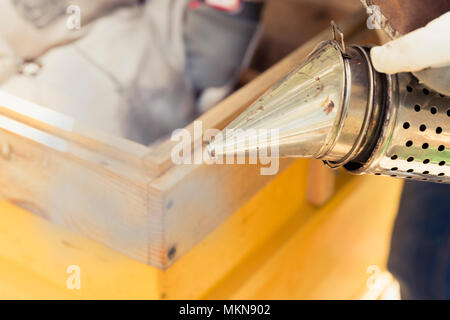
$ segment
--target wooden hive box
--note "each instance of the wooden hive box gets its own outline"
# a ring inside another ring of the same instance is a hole
[[[9,262],[2,265],[6,273],[16,274],[8,263],[18,265],[45,279],[49,283],[32,282],[47,287],[47,295],[35,290],[36,297],[64,296],[68,293],[55,288],[64,287],[67,264],[86,265],[87,286],[75,295],[86,298],[183,298],[214,297],[240,298],[269,297],[325,297],[319,279],[348,282],[344,290],[330,292],[329,296],[340,298],[356,295],[362,285],[366,265],[377,264],[384,268],[392,224],[401,188],[401,181],[368,177],[349,178],[346,174],[338,179],[338,192],[326,206],[317,208],[306,201],[308,161],[281,160],[279,176],[261,176],[256,165],[173,165],[170,154],[174,143],[170,140],[148,147],[123,139],[109,136],[81,126],[68,117],[38,106],[28,105],[0,94],[0,195],[7,201],[47,220],[36,217],[2,202],[1,230],[10,228],[11,232],[1,232],[1,256]],[[274,66],[199,118],[205,130],[209,128],[221,129],[258,97],[303,59],[319,42],[330,38],[330,30],[319,34]],[[365,34],[360,31],[365,23],[364,11],[339,22],[347,38],[365,39]],[[361,212],[358,206],[370,199],[377,203],[371,211]],[[330,274],[325,268],[327,259],[320,251],[337,263]],[[299,278],[304,280],[308,273],[315,274],[302,286],[298,284]],[[383,191],[370,196],[368,191],[379,186]],[[351,225],[351,232],[334,242],[346,230],[345,225]],[[334,245],[342,244],[343,257],[337,257],[339,250]],[[361,241],[354,249],[348,249],[359,236]],[[351,269],[356,273],[355,277],[347,274]],[[294,291],[290,283],[299,285]],[[111,278],[118,279],[115,283],[108,282]],[[187,129],[193,131],[192,123]]]

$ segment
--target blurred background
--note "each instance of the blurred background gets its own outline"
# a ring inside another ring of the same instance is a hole
[[[215,2],[183,0],[172,1],[160,0],[67,1],[63,0],[7,0],[0,3],[0,89],[41,105],[71,116],[84,125],[133,140],[147,145],[171,133],[174,129],[183,127],[240,86],[244,85],[312,37],[329,26],[332,19],[338,20],[363,7],[358,0],[334,1],[288,0],[268,0],[264,11],[264,1],[248,1],[241,9],[235,10],[234,1],[225,1],[225,7],[216,6]]]

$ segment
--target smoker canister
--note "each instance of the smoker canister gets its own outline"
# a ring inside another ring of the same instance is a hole
[[[249,137],[242,133],[249,129],[275,129],[279,132],[276,140],[272,139],[265,141],[265,145],[277,145],[280,157],[321,158],[330,168],[342,167],[355,174],[372,174],[445,183],[450,183],[450,99],[418,83],[417,79],[410,73],[390,75],[380,73],[373,69],[369,54],[369,48],[358,46],[346,46],[338,29],[334,26],[335,38],[320,44],[308,58],[234,120],[225,130],[224,140],[212,142],[207,148],[216,157],[231,154],[241,155],[256,152],[260,146],[256,143],[241,143]]]

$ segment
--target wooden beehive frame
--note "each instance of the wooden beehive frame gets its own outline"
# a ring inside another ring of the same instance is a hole
[[[260,176],[258,166],[243,165],[229,166],[207,165],[173,165],[170,156],[173,141],[168,140],[149,148],[124,139],[108,136],[77,124],[65,128],[35,116],[35,112],[19,111],[12,105],[0,100],[0,117],[13,125],[9,127],[2,126],[0,130],[1,153],[0,164],[0,193],[2,197],[49,220],[102,243],[142,262],[164,269],[180,258],[261,189],[274,176]],[[329,30],[325,30],[269,70],[200,117],[204,130],[211,128],[221,129],[253,101],[302,60],[318,43],[331,37]],[[346,36],[352,37],[364,27],[365,15],[363,11],[339,23]],[[36,134],[58,139],[64,147],[57,150],[22,133],[24,131],[11,129],[17,127],[26,128]],[[280,164],[280,172],[290,164],[291,160],[283,160]],[[192,132],[193,124],[185,127]]]

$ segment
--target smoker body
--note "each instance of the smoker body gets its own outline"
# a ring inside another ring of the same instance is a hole
[[[443,96],[420,84],[411,73],[391,75],[379,73],[373,68],[369,54],[369,48],[357,46],[346,46],[338,28],[334,26],[334,39],[320,44],[308,58],[234,120],[226,129],[223,141],[213,141],[207,149],[216,157],[227,155],[249,155],[257,153],[261,146],[278,147],[279,157],[320,158],[331,168],[342,167],[355,174],[372,174],[445,183],[450,183],[450,97]],[[278,130],[276,139],[268,137],[248,138],[249,129]]]

